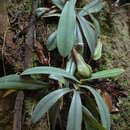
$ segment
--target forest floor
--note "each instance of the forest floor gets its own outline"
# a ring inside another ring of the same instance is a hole
[[[126,92],[127,97],[119,97],[117,105],[119,109],[119,112],[112,114],[112,119],[113,129],[116,130],[130,130],[130,12],[130,7],[124,7],[126,8],[120,7],[122,8],[116,8],[113,13],[112,10],[110,8],[107,10],[108,14],[108,18],[101,20],[102,35],[104,47],[103,60],[100,62],[104,63],[103,62],[106,64],[100,65],[101,69],[105,68],[107,69],[108,68],[119,67],[124,68],[125,72],[125,74],[121,77],[117,79],[114,79],[115,83],[118,84],[118,83],[122,86],[120,87],[124,89],[128,92]]]
[[[125,70],[125,74],[117,79],[107,80],[107,86],[112,87],[114,86],[117,91],[116,95],[117,99],[116,104],[115,99],[111,101],[115,104],[113,110],[115,111],[111,114],[112,116],[112,130],[130,130],[130,16],[129,11],[130,13],[130,7],[123,7],[114,9],[114,11],[106,4],[104,8],[101,12],[98,17],[101,27],[101,37],[103,45],[103,54],[101,60],[97,62],[98,66],[97,67],[98,70],[107,69],[115,67],[123,68]],[[24,0],[24,5],[23,2],[15,3],[9,3],[9,18],[11,22],[11,27],[14,28],[15,33],[17,33],[23,29],[23,27],[27,25],[30,19],[31,5],[30,0]],[[6,55],[5,55],[8,60],[5,63],[6,74],[15,73],[23,70],[23,60],[24,56],[22,56],[25,39],[21,36],[15,43],[11,42],[11,43],[7,49]],[[12,128],[13,121],[14,105],[16,94],[8,96],[4,98],[0,98],[0,120],[0,130],[11,130]],[[45,57],[47,57],[46,48],[44,47],[47,40],[48,35],[54,30],[55,22],[50,24],[45,23],[40,21],[37,26],[37,32],[38,40],[42,44]],[[27,116],[25,124],[26,128],[31,126],[30,121],[30,117],[29,113],[31,113],[30,106],[35,105],[36,101],[32,99],[31,94],[25,98],[24,105],[25,106],[24,111],[25,114],[24,117]],[[48,130],[47,126],[48,122],[46,120],[42,120],[37,126],[31,127],[33,130],[42,130],[40,129]],[[35,61],[34,65],[38,65],[39,60],[37,55],[33,57]],[[11,41],[13,33],[10,33],[8,41]],[[4,76],[4,71],[1,69],[0,76]],[[2,96],[4,92],[0,92],[0,96]],[[0,68],[4,67],[0,63]],[[0,57],[0,62],[2,63],[2,61]],[[62,61],[57,60],[58,63]],[[2,46],[0,43],[0,49]],[[54,57],[58,57],[55,54]],[[50,63],[54,65],[56,63]]]

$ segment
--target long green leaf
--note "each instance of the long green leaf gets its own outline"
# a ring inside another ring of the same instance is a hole
[[[124,74],[124,69],[115,68],[113,69],[100,71],[95,73],[93,73],[91,77],[87,79],[82,79],[81,82],[85,82],[90,80],[99,79],[110,78],[118,76],[122,74],[123,72]]]
[[[91,128],[91,124],[90,126],[85,118],[84,117],[84,121],[86,130],[95,130],[92,126]]]
[[[52,0],[52,1],[56,6],[62,10],[64,6],[65,1],[63,0]]]
[[[57,32],[56,31],[52,33],[48,38],[47,44],[46,45],[48,50],[51,51],[55,49],[56,47],[56,41],[57,43],[56,38]]]
[[[97,121],[95,124],[95,120],[93,116],[89,110],[83,106],[83,118],[86,130],[95,130],[94,126],[97,126],[96,123],[97,125]],[[93,126],[93,127],[92,128],[92,126]],[[96,129],[97,129],[97,128],[96,127]]]
[[[72,57],[70,57],[66,65],[66,72],[70,73],[70,74],[74,75],[74,73],[76,69],[76,65]]]
[[[76,65],[73,59],[70,70],[70,72],[73,76],[74,74],[76,69]]]
[[[91,14],[89,14],[89,15],[93,22],[95,26],[96,32],[96,36],[98,40],[100,33],[100,26],[98,20]]]
[[[45,67],[34,67],[26,70],[20,75],[23,76],[27,75],[42,74],[46,74],[51,75],[49,74],[56,75],[63,76],[63,77],[73,80],[77,82],[79,82],[74,76],[64,70],[59,68],[53,67],[43,66]]]
[[[41,117],[44,116],[45,113],[56,103],[59,98],[61,98],[61,97],[69,92],[73,91],[72,90],[68,88],[66,88],[62,89],[56,90],[47,95],[42,99],[40,101],[36,106],[33,113],[32,114],[32,122],[35,123],[40,120]]]
[[[75,28],[76,18],[74,7],[75,6],[73,0],[70,0],[66,2],[65,7],[64,7],[62,12],[60,18],[58,26],[57,37],[57,45],[59,52],[61,55],[61,56],[65,57],[69,55],[72,49],[74,42],[74,32]]]
[[[103,127],[107,129],[108,130],[110,130],[110,114],[107,107],[104,102],[101,96],[91,87],[82,85],[83,86],[79,86],[85,88],[90,91],[93,95],[96,101],[99,111],[101,119],[101,120]]]
[[[36,15],[39,17],[43,15],[46,11],[49,11],[49,8],[44,8],[46,7],[40,8],[42,7],[36,9]]]
[[[84,50],[84,45],[82,36],[80,28],[78,24],[79,23],[76,23],[75,32],[74,31],[75,39],[75,43],[76,47],[78,47],[79,52],[83,54]]]
[[[67,62],[66,65],[66,72],[70,73],[70,71],[73,59],[71,58],[73,57],[70,57]]]
[[[90,13],[94,13],[99,12],[102,8],[102,4],[101,0],[93,0],[92,2],[83,7],[83,9],[78,13],[83,16],[84,16]]]
[[[60,13],[46,13],[46,14],[41,17],[47,18],[54,17],[60,17]]]
[[[100,123],[98,123],[98,122],[87,108],[83,106],[83,110],[84,118],[85,126],[90,129],[85,129],[88,130],[107,130],[103,127],[102,127]]]
[[[98,121],[99,117],[99,114],[96,103],[89,95],[85,95],[85,98],[84,103],[86,108],[92,113],[96,120],[97,119]]]
[[[80,16],[78,16],[78,19],[82,29],[84,35],[86,40],[87,40],[89,48],[91,52],[92,57],[94,54],[95,49],[96,45],[96,37],[95,32],[88,22],[84,17]]]
[[[81,130],[82,118],[82,106],[80,96],[78,92],[74,91],[74,93],[71,104],[68,117],[67,124],[67,130]]]
[[[102,44],[100,39],[98,39],[98,41],[94,54],[93,59],[96,60],[100,59],[102,54]]]
[[[22,90],[20,89],[32,90],[44,88],[48,86],[48,84],[37,80],[29,79],[22,79],[19,75],[15,74],[13,74],[11,75],[5,76],[1,78],[0,79],[0,89],[15,89]]]
[[[49,78],[53,80],[55,80],[62,84],[65,84],[66,79],[65,81],[64,77],[57,75],[50,75]]]
[[[83,43],[82,35],[79,27],[78,23],[76,23],[75,32],[75,42],[78,43]]]
[[[118,76],[122,74],[123,72],[124,74],[124,70],[123,69],[115,68],[116,69],[105,70],[97,72],[92,74],[92,77],[87,80],[90,80],[103,78],[108,78]]]
[[[58,117],[60,104],[59,102],[56,102],[52,107],[49,112],[50,117],[50,121],[52,125],[52,130],[55,130],[56,122]]]

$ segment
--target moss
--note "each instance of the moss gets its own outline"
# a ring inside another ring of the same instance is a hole
[[[128,53],[130,49],[129,27],[128,21],[129,17],[127,14],[127,9],[121,9],[116,10],[118,15],[111,16],[109,11],[110,11],[109,5],[108,7],[106,4],[106,9],[104,9],[100,15],[99,19],[101,27],[101,33],[102,31],[101,37],[103,45],[103,53],[99,68],[101,70],[105,69],[118,67],[119,68],[124,68],[126,72],[120,77],[116,78],[113,79],[113,82],[117,82],[121,85],[123,89],[129,90],[130,88],[130,80],[129,82],[130,76],[130,71],[129,73],[130,67],[129,65],[130,61],[130,56]],[[129,130],[130,128],[130,96],[126,97],[128,98],[121,98],[119,99],[121,103],[118,104],[120,109],[120,112],[116,114],[112,114],[112,122],[113,128],[115,128],[117,130]],[[129,96],[130,95],[130,91],[128,91]]]
[[[119,116],[115,115],[112,116],[114,120],[116,117],[116,121],[115,119],[116,122],[113,122],[116,124],[116,128],[119,130],[129,130],[130,128],[130,122],[129,124],[130,120],[130,108],[129,110],[130,106],[130,102],[129,104],[130,100],[130,96],[126,99],[127,98],[122,98],[121,101],[122,103],[120,105],[120,109],[121,109],[119,114],[117,115]],[[118,125],[117,123],[118,120]]]

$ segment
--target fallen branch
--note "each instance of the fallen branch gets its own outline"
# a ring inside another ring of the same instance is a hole
[[[14,112],[14,119],[13,126],[13,130],[21,130],[22,126],[22,121],[21,123],[22,115],[22,109],[24,97],[24,92],[23,91],[19,91],[16,98]]]

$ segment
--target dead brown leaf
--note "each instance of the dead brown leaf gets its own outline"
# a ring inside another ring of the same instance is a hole
[[[43,49],[40,43],[37,41],[35,44],[36,52],[39,59],[39,61],[42,65],[43,64],[45,63],[46,65],[46,59],[43,53]]]
[[[108,92],[104,91],[102,96],[104,101],[106,104],[110,112],[112,111],[112,99],[110,95],[109,96]]]
[[[4,98],[13,93],[17,91],[14,89],[10,89],[8,90],[4,93],[3,98]]]

